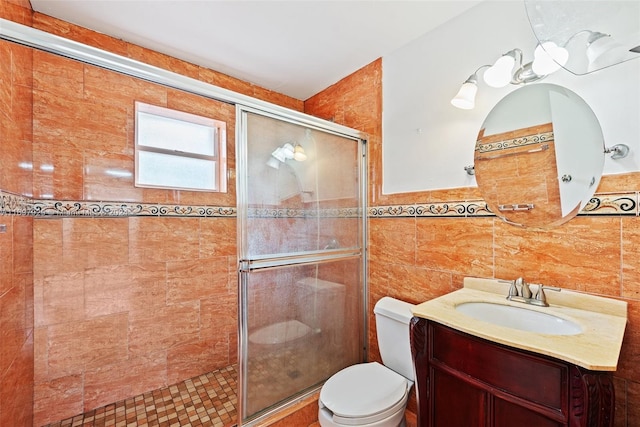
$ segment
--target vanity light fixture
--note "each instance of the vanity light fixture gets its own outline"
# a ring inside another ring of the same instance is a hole
[[[503,55],[491,66],[485,71],[483,77],[486,84],[495,88],[499,88],[507,86],[512,81],[512,71],[516,61],[516,56],[519,52],[521,58],[521,51],[514,49]]]
[[[277,158],[272,155],[268,160],[266,163],[266,164],[272,168],[277,169],[279,169],[280,163],[280,162]]]
[[[640,57],[640,1],[616,1],[524,0],[527,17],[533,33],[540,43],[551,42],[566,49],[569,53],[568,61],[561,66],[574,75],[584,75]]]
[[[477,72],[484,67],[489,67],[488,65],[484,65],[476,70],[462,85],[459,90],[455,97],[451,100],[451,104],[456,107],[462,109],[473,109],[475,106],[475,97],[478,89],[477,84]]]
[[[538,44],[534,52],[534,60],[532,63],[532,71],[538,75],[548,75],[560,69],[568,60],[568,52],[565,48],[557,46],[554,42],[548,41],[541,44]]]
[[[300,144],[296,143],[294,148],[294,152],[293,157],[296,161],[304,161],[307,159],[307,155],[305,153],[303,148]]]
[[[307,157],[302,146],[297,143],[293,144],[288,142],[275,149],[271,154],[271,156],[266,163],[269,166],[275,169],[279,169],[280,163],[286,162],[286,160],[290,160],[303,161],[307,159]]]
[[[537,81],[558,70],[568,60],[568,54],[566,50],[552,42],[547,42],[536,47],[533,61],[523,64],[523,52],[517,48],[510,50],[497,59],[493,65],[484,65],[480,67],[465,81],[455,97],[451,100],[451,104],[458,108],[465,109],[473,109],[475,105],[475,97],[478,89],[477,85],[478,79],[477,73],[484,68],[487,68],[483,76],[485,82],[489,87],[499,88],[507,86],[508,84],[519,85]]]
[[[627,54],[627,50],[624,46],[613,39],[611,35],[598,32],[591,32],[586,42],[587,72],[591,72],[605,67],[609,64],[623,62],[624,58]],[[639,53],[636,47],[628,51],[630,52]]]

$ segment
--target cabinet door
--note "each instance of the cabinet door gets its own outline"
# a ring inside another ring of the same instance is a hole
[[[561,427],[566,425],[562,422],[558,422],[544,416],[537,412],[528,409],[522,406],[494,397],[493,422],[493,427],[512,427],[516,426],[537,427]]]
[[[431,368],[431,411],[432,419],[430,425],[434,427],[483,427],[487,425],[486,421],[487,393],[483,390],[472,385],[441,369]]]

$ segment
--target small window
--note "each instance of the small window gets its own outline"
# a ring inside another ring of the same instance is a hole
[[[139,187],[178,189],[201,191],[226,192],[226,123],[209,118],[161,107],[136,102],[135,141],[135,160],[136,164],[135,185]]]

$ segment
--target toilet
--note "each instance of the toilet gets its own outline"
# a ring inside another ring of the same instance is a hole
[[[343,327],[344,323],[345,285],[312,277],[303,277],[292,284],[290,303],[281,309],[272,309],[279,314],[270,318],[262,324],[257,324],[248,329],[247,350],[248,369],[254,372],[264,370],[266,365],[280,369],[283,376],[282,381],[289,384],[285,387],[280,387],[278,393],[283,393],[282,400],[297,391],[320,383],[327,378],[327,372],[335,372],[344,366]],[[262,401],[261,397],[252,396],[252,405]],[[275,391],[269,395],[275,396]]]
[[[409,328],[413,305],[390,297],[383,297],[374,307],[378,343],[383,364],[376,362],[357,364],[341,370],[326,381],[320,391],[318,420],[321,427],[339,427],[348,426],[371,427],[396,427],[405,425],[404,414],[410,390],[414,383],[414,370],[410,347]]]

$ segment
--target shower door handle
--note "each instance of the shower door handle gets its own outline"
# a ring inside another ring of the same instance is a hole
[[[240,260],[239,261],[238,268],[238,272],[240,273],[247,272],[251,271],[251,262],[248,260],[242,259]]]
[[[297,254],[285,254],[278,256],[257,256],[251,259],[241,259],[239,262],[239,272],[249,272],[262,269],[292,266],[296,265],[315,264],[357,258],[362,257],[362,250],[359,248],[346,248],[342,249],[315,251],[301,252]]]

